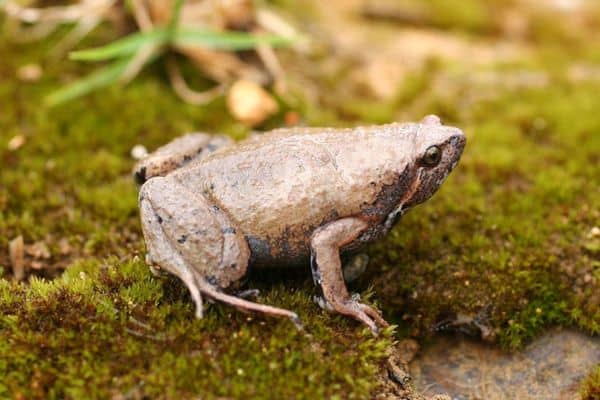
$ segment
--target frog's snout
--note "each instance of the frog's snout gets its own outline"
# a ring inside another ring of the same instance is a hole
[[[461,154],[466,144],[466,138],[463,132],[459,130],[458,129],[458,133],[450,137],[449,142],[449,143],[452,147],[456,148],[459,155]]]

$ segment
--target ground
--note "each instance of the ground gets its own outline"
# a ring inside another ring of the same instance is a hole
[[[188,293],[176,279],[153,277],[146,267],[137,209],[137,188],[131,177],[131,148],[138,143],[152,149],[187,131],[222,132],[241,139],[249,130],[226,114],[222,98],[204,107],[184,105],[170,91],[160,62],[126,87],[113,87],[55,109],[44,106],[43,96],[95,66],[47,59],[53,40],[31,45],[16,44],[3,35],[0,41],[0,266],[0,398],[167,398],[356,398],[368,398],[383,390],[379,376],[391,343],[411,336],[424,344],[456,314],[475,317],[491,330],[488,339],[514,352],[552,326],[572,327],[592,336],[600,333],[600,100],[600,13],[594,2],[571,2],[584,10],[537,10],[534,2],[518,1],[520,12],[513,16],[500,2],[468,1],[459,11],[450,1],[431,0],[414,9],[388,11],[382,16],[369,9],[354,25],[371,29],[353,36],[350,23],[320,3],[297,11],[288,1],[275,2],[328,44],[315,56],[282,53],[292,83],[289,95],[280,97],[282,112],[261,128],[280,126],[288,109],[297,112],[303,124],[343,126],[419,119],[430,112],[465,130],[469,141],[460,164],[433,199],[410,212],[387,238],[367,249],[372,261],[366,274],[351,288],[379,307],[396,326],[377,338],[355,322],[320,310],[311,300],[314,290],[308,270],[254,275],[248,284],[261,290],[258,301],[296,310],[304,322],[305,331],[298,331],[287,321],[248,316],[221,305],[210,305],[203,320],[196,320]],[[32,275],[25,283],[14,281],[7,246],[21,234]],[[43,63],[42,79],[31,84],[16,79],[18,68],[30,62]],[[597,399],[600,375],[596,367],[580,388],[585,399]],[[394,48],[387,37],[416,39],[420,46]],[[85,45],[104,43],[112,38],[110,30],[99,30]],[[312,18],[331,18],[332,24],[305,23]],[[329,41],[336,30],[349,33]],[[14,146],[15,136],[24,138],[22,146]],[[362,45],[362,57],[351,51]],[[411,31],[395,31],[408,23]]]

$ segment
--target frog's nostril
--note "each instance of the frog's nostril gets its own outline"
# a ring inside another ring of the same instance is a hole
[[[462,135],[454,135],[449,139],[449,143],[453,146],[461,148],[461,149],[465,147],[466,141],[464,135],[460,134]]]

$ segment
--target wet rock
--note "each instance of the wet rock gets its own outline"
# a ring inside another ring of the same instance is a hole
[[[549,400],[576,399],[580,382],[594,365],[600,364],[600,339],[569,331],[557,330],[548,333],[529,345],[521,352],[510,354],[491,346],[457,337],[441,337],[431,346],[423,350],[410,366],[411,372],[416,388],[426,394],[447,393],[455,400],[466,400],[479,399],[492,400],[509,399],[532,400],[542,399]]]
[[[419,345],[414,339],[404,339],[388,350],[390,354],[386,362],[384,373],[378,376],[380,387],[374,399],[377,400],[451,400],[451,398],[445,394],[437,393],[431,396],[426,396],[422,394],[416,389],[412,383],[412,378],[409,373],[408,365],[413,359],[419,350]]]

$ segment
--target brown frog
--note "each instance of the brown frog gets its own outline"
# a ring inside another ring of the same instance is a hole
[[[292,266],[310,262],[314,282],[320,290],[320,306],[354,318],[365,324],[376,334],[380,328],[388,325],[379,312],[348,293],[344,280],[340,255],[352,253],[364,245],[385,235],[408,209],[430,198],[458,162],[466,142],[463,132],[456,128],[442,125],[438,116],[426,116],[420,123],[393,124],[345,129],[321,128],[295,128],[275,130],[235,144],[225,137],[193,134],[176,139],[139,162],[134,171],[137,180],[141,185],[139,199],[142,227],[147,247],[147,262],[179,277],[190,290],[198,318],[203,317],[202,296],[231,305],[241,310],[286,317],[299,324],[296,312],[257,303],[224,292],[236,287],[248,273],[249,267]]]

